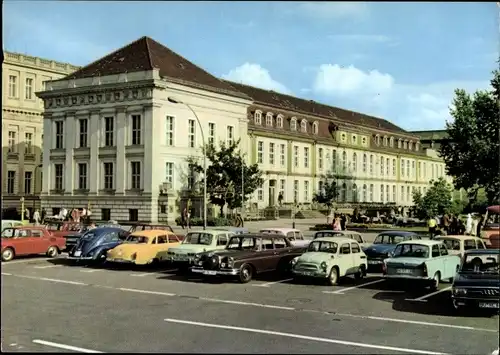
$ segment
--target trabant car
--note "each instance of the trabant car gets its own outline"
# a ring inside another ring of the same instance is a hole
[[[478,308],[489,309],[499,311],[500,283],[499,273],[500,267],[500,249],[485,249],[487,250],[474,249],[465,251],[461,266],[454,279],[452,287],[452,297],[453,305],[457,310],[471,308]]]
[[[318,231],[314,234],[313,239],[315,239],[325,237],[332,237],[349,238],[357,241],[361,248],[365,248],[371,244],[366,242],[365,241],[361,234],[357,232],[353,231],[343,230],[345,231],[323,230],[319,231]]]
[[[429,240],[411,240],[399,243],[396,247],[390,258],[384,260],[383,269],[383,274],[386,279],[393,280],[403,280],[420,283],[425,286],[430,286],[431,289],[437,289],[441,280],[452,280],[459,268],[461,260],[459,256],[449,254],[445,244],[441,241]]]
[[[434,238],[433,240],[442,241],[446,246],[450,255],[455,255],[464,256],[465,251],[473,249],[487,249],[482,239],[473,236],[459,235],[447,235],[445,236],[439,236]]]
[[[400,242],[412,240],[421,240],[422,238],[415,233],[406,231],[385,231],[379,234],[378,234],[373,243],[369,246],[363,249],[364,252],[367,256],[369,269],[375,269],[379,272],[383,264],[383,260],[389,257],[391,252],[393,251]]]
[[[52,235],[46,228],[33,226],[24,226],[18,227],[5,228],[1,233],[1,253],[3,261],[10,261],[16,256],[35,255],[45,253],[48,257],[55,258],[65,247],[65,239],[63,238]]]
[[[234,234],[230,232],[216,229],[207,229],[207,230],[188,232],[181,244],[177,246],[169,248],[167,255],[169,261],[181,271],[186,271],[191,265],[196,254],[214,250],[224,249],[226,247],[229,240]]]
[[[309,245],[306,252],[292,260],[292,272],[295,279],[306,278],[304,277],[325,279],[331,285],[336,285],[340,277],[344,277],[350,275],[354,275],[356,279],[361,279],[366,275],[367,267],[367,259],[358,242],[350,238],[335,236],[337,237],[324,237],[314,239]]]
[[[80,237],[75,247],[69,252],[68,257],[71,260],[82,261],[105,262],[107,251],[114,248],[125,240],[129,234],[128,232],[119,227],[97,227],[86,232]]]
[[[129,235],[123,243],[108,251],[106,260],[110,262],[131,263],[138,265],[143,265],[157,263],[163,260],[167,260],[167,253],[169,248],[179,246],[180,242],[176,235],[166,230],[144,230],[137,231]]]
[[[21,221],[15,220],[2,220],[1,223],[1,230],[5,229],[6,228],[22,226],[26,224]]]
[[[235,277],[242,283],[247,283],[251,281],[256,274],[260,273],[276,271],[285,272],[289,270],[290,262],[293,258],[300,255],[305,251],[304,247],[294,246],[288,238],[280,234],[259,233],[257,234],[243,234],[232,236],[226,248],[222,250],[200,253],[195,256],[194,265],[191,269],[192,272],[200,274],[204,276],[224,276]]]
[[[292,242],[292,245],[301,246],[306,246],[310,243],[310,239],[305,239],[301,231],[297,229],[289,228],[266,228],[260,230],[259,233],[277,234],[280,235],[285,236],[289,239],[288,240]]]

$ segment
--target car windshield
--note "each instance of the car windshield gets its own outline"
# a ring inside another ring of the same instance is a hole
[[[470,273],[488,273],[499,274],[500,254],[496,253],[492,253],[490,254],[470,254],[466,255],[463,261],[461,268],[461,272]]]
[[[307,250],[309,252],[319,252],[336,253],[337,251],[337,244],[333,242],[325,241],[314,241],[309,244],[309,246]]]
[[[85,233],[84,233],[81,238],[84,240],[88,240],[93,239],[97,236],[93,231],[89,231]]]
[[[398,244],[406,239],[405,238],[405,237],[401,235],[397,235],[379,234],[375,239],[373,244]]]
[[[393,256],[395,258],[400,257],[429,258],[429,247],[425,245],[417,244],[400,244],[395,248]]]
[[[318,232],[314,235],[314,239],[318,238],[327,237],[333,237],[340,236],[344,237],[344,234],[339,232],[331,231],[332,232],[328,231],[329,232]]]
[[[251,250],[255,249],[257,244],[256,242],[256,238],[250,237],[240,237],[236,236],[231,238],[226,248],[226,249],[233,250]]]
[[[191,232],[186,235],[186,236],[182,244],[201,245],[211,245],[213,236],[211,234],[205,233]]]
[[[149,239],[148,237],[137,235],[129,235],[125,241],[126,243],[143,244],[147,244]]]

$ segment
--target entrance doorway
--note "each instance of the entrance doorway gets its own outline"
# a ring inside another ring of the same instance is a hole
[[[276,180],[270,180],[269,183],[269,206],[275,206],[276,200]]]

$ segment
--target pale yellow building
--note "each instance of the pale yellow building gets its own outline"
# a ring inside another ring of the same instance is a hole
[[[61,78],[77,70],[79,67],[68,64],[26,55],[3,51],[4,59],[2,65],[2,151],[3,157],[2,164],[2,208],[15,207],[19,209],[21,205],[20,199],[24,197],[26,207],[31,209],[39,204],[39,195],[42,185],[42,171],[41,167],[43,126],[43,100],[36,97],[35,92],[45,90],[45,82]]]

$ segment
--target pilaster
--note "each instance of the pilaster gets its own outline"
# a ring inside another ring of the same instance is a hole
[[[50,193],[52,177],[51,174],[50,152],[51,148],[51,143],[54,142],[53,122],[50,114],[45,114],[43,121],[43,130],[45,139],[43,145],[43,156],[42,177],[43,175],[42,184],[42,195],[49,195]]]
[[[66,195],[73,195],[74,171],[73,148],[75,145],[75,113],[68,113],[65,119],[64,127],[65,141],[65,150],[66,154],[65,161],[65,166],[64,189]]]
[[[90,153],[89,176],[89,195],[97,195],[100,183],[99,174],[100,167],[98,158],[99,150],[99,145],[101,133],[100,126],[100,110],[94,110],[90,112],[89,126],[90,144]]]
[[[127,116],[125,107],[116,108],[117,132],[116,147],[116,178],[116,188],[115,195],[124,195],[126,187],[127,175],[125,152],[125,147],[130,144],[127,138]]]

